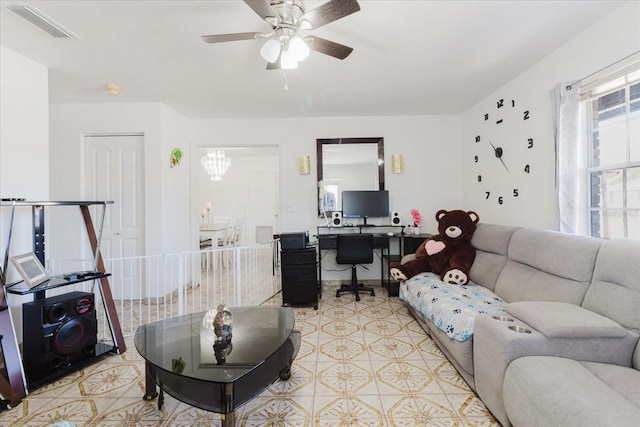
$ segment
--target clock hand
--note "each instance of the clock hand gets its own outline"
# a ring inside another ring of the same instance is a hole
[[[489,139],[489,142],[494,151],[495,156],[499,159],[507,171],[509,171],[509,170],[502,158],[503,153],[503,149],[500,147],[495,147]]]

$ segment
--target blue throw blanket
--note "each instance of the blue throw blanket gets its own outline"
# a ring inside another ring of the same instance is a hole
[[[506,313],[506,302],[488,289],[471,282],[462,286],[449,284],[440,280],[439,276],[433,273],[421,273],[401,283],[399,297],[406,303],[422,314],[449,337],[457,341],[465,341],[473,335],[475,317],[479,314],[501,314]]]

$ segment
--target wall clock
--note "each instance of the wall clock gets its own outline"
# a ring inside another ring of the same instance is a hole
[[[532,115],[530,110],[519,105],[517,101],[512,99],[498,99],[490,110],[483,114],[479,131],[475,137],[473,161],[475,174],[474,179],[485,200],[498,205],[508,204],[522,196],[522,190],[531,179],[533,168],[531,164],[532,155],[536,142],[533,137],[530,122]]]

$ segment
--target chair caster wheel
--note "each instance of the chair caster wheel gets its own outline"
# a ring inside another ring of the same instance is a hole
[[[371,296],[375,296],[375,292],[372,290],[370,294]]]
[[[339,298],[341,296],[339,291],[336,291],[336,297]]]

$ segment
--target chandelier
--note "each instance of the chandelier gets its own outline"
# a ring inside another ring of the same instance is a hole
[[[225,156],[224,150],[218,149],[207,149],[207,155],[201,158],[201,163],[203,167],[209,175],[212,181],[220,181],[229,168],[231,163],[230,159]]]

